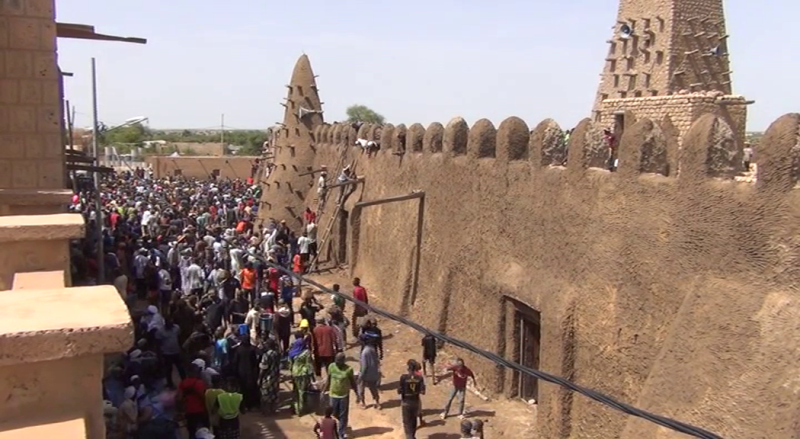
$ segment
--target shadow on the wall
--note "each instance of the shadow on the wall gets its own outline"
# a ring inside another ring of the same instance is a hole
[[[439,319],[437,327],[438,333],[447,334],[448,317],[451,299],[451,286],[453,283],[455,277],[455,273],[452,268],[448,268],[443,285],[442,297],[442,305],[440,309]]]

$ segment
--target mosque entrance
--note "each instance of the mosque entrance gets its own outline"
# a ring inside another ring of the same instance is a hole
[[[538,370],[540,365],[541,325],[541,318],[539,312],[523,304],[517,302],[516,307],[515,316],[516,324],[519,336],[517,344],[517,354],[520,364],[527,367]],[[517,385],[517,395],[522,399],[527,401],[532,399],[538,401],[538,379],[527,374],[518,373],[516,377]]]
[[[625,123],[625,117],[624,113],[614,113],[614,120],[613,133],[615,141],[618,145],[624,131]]]

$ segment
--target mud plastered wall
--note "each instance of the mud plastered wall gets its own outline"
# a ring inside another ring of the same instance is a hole
[[[615,114],[628,113],[632,115],[634,120],[626,120],[626,125],[632,124],[636,118],[647,118],[654,121],[671,124],[677,129],[677,133],[681,138],[687,134],[694,121],[705,114],[713,114],[723,118],[735,133],[735,140],[740,143],[744,142],[745,137],[747,100],[740,96],[725,96],[720,92],[702,92],[696,93],[664,96],[620,99],[609,99],[602,102],[600,124],[606,127],[613,127]]]
[[[217,169],[221,178],[239,179],[244,180],[250,176],[252,163],[259,157],[250,156],[230,157],[213,157],[191,156],[174,157],[150,156],[145,159],[146,163],[152,166],[156,178],[163,178],[169,176],[181,175],[188,178],[206,179]]]
[[[469,126],[461,119],[407,131],[405,154],[395,155],[394,126],[361,128],[361,136],[382,139],[384,149],[371,159],[342,139],[343,126],[316,127],[317,167],[337,163],[343,153],[365,180],[345,206],[353,213],[347,238],[332,233],[332,246],[342,239],[350,240],[348,259],[368,290],[392,311],[407,313],[414,320],[513,359],[516,349],[510,314],[515,299],[542,313],[540,369],[561,375],[641,407],[705,427],[725,437],[793,438],[798,411],[796,365],[800,359],[800,341],[791,335],[800,329],[800,307],[795,280],[798,274],[800,200],[792,188],[796,180],[799,114],[789,114],[775,121],[765,135],[759,161],[757,185],[733,182],[739,153],[733,132],[723,119],[708,113],[697,120],[682,140],[680,178],[663,176],[677,150],[662,124],[643,118],[627,129],[621,141],[618,173],[596,168],[604,151],[597,146],[600,127],[584,119],[570,136],[568,167],[555,166],[564,153],[554,121],[544,121],[532,132],[523,120],[509,117],[497,129],[486,119]],[[573,396],[550,384],[540,384],[538,430],[547,438],[630,438],[677,437],[580,396]],[[426,191],[419,290],[412,302],[417,205],[414,200],[365,208],[356,217],[354,203],[409,193],[414,190]],[[486,361],[460,352],[493,392],[514,395],[513,375]]]

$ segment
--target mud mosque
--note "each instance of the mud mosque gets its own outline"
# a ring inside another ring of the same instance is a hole
[[[798,429],[800,344],[793,335],[800,323],[797,283],[800,240],[797,151],[800,114],[786,114],[772,123],[759,146],[757,177],[753,184],[738,182],[748,100],[733,93],[722,0],[622,0],[605,55],[595,106],[563,146],[561,127],[549,119],[532,126],[513,116],[496,127],[486,118],[469,125],[460,117],[443,124],[362,125],[326,124],[310,60],[302,55],[292,75],[272,159],[276,170],[264,181],[263,216],[299,224],[302,210],[316,201],[314,183],[324,165],[333,176],[348,164],[360,178],[341,186],[355,189],[345,203],[328,207],[320,220],[322,263],[345,265],[392,311],[525,365],[554,373],[632,404],[731,437],[794,438]],[[0,303],[0,437],[104,438],[101,391],[104,354],[125,350],[133,340],[128,311],[112,286],[70,288],[68,242],[85,235],[82,216],[64,213],[72,192],[66,189],[62,76],[57,63],[57,37],[115,40],[86,26],[55,23],[54,0],[0,0],[0,243]],[[467,354],[466,359],[493,394],[538,401],[537,429],[547,438],[671,438],[679,435]],[[611,126],[620,139],[618,172],[605,171],[598,137]],[[380,141],[382,150],[369,159],[353,146],[357,138]]]

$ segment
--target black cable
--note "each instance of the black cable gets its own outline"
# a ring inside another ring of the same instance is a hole
[[[566,388],[620,411],[649,421],[661,426],[701,439],[723,439],[721,436],[698,427],[679,421],[645,411],[614,399],[601,393],[576,384],[560,377],[509,361],[493,353],[476,347],[468,343],[428,329],[419,324],[362,302],[340,292],[333,291],[325,286],[273,263],[258,255],[246,251],[249,256],[257,258],[270,267],[277,269],[321,290],[326,293],[339,296],[376,314],[410,327],[421,333],[433,335],[437,339],[471,352],[511,369]]]

